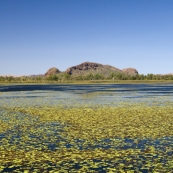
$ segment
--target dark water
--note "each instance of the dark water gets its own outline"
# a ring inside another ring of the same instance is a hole
[[[62,85],[64,84],[59,85],[53,84],[55,85],[48,84],[50,85],[7,85],[9,86],[0,85],[0,92],[12,92],[23,91],[27,91],[31,92],[32,91],[36,91],[40,93],[47,91],[59,91],[72,92],[76,94],[88,93],[95,92],[100,92],[105,91],[110,93],[115,92],[127,92],[131,91],[132,92],[134,91],[138,93],[145,94],[157,94],[155,95],[165,94],[163,95],[173,94],[173,84],[169,83],[171,84],[90,84],[76,85],[78,84],[73,85],[67,84],[69,85]]]
[[[173,98],[173,84],[94,84],[74,85],[67,85],[7,85],[9,86],[0,85],[0,100],[3,100],[3,102],[11,103],[13,99],[19,99],[18,104],[21,102],[27,104],[32,104],[39,105],[43,104],[51,105],[62,104],[67,106],[68,105],[72,106],[76,104],[83,105],[89,104],[92,105],[98,104],[109,105],[111,104],[116,106],[116,102],[122,101],[125,102],[148,102],[148,99],[155,99],[156,101],[172,100]],[[42,103],[38,100],[42,98]],[[33,103],[33,98],[35,100]]]

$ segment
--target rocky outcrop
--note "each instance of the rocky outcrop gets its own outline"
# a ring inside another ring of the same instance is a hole
[[[123,72],[119,69],[109,65],[103,65],[98,63],[88,62],[84,62],[84,63],[74,66],[71,67],[66,70],[65,72],[71,75],[86,75],[90,73],[95,74],[101,74],[105,76],[109,76],[110,74],[114,72],[115,73],[121,73]]]
[[[56,74],[60,73],[59,69],[58,69],[54,67],[52,68],[50,68],[45,74],[46,77],[52,75],[52,74]]]
[[[67,69],[66,72],[66,73],[71,74],[75,73],[73,72],[77,70],[82,70],[86,71],[92,69],[90,70],[95,70],[100,66],[104,66],[101,64],[89,62],[85,62],[76,66],[73,66]]]
[[[134,68],[124,68],[126,69],[122,69],[122,72],[129,75],[137,75],[138,73],[138,71]]]
[[[66,73],[73,76],[85,76],[92,73],[93,75],[98,74],[103,75],[105,77],[110,77],[110,76],[113,72],[114,74],[118,73],[132,75],[137,75],[138,73],[138,71],[134,68],[126,68],[122,70],[119,69],[115,67],[109,65],[105,65],[97,63],[91,62],[84,62],[78,65],[74,66],[73,66],[67,69],[65,72]],[[54,67],[52,68],[50,68],[45,74],[45,76],[50,76],[52,74],[57,74],[61,73],[60,70]]]

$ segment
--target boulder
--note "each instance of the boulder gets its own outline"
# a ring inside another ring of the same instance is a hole
[[[56,74],[60,73],[60,70],[54,67],[53,67],[49,69],[45,74],[46,77],[52,75],[52,74]]]
[[[124,68],[126,69],[122,69],[122,72],[129,75],[137,75],[138,73],[138,71],[134,68]]]

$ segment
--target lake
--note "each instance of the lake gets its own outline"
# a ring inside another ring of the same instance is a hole
[[[35,105],[39,104],[39,105],[44,103],[53,105],[59,104],[70,105],[72,106],[76,104],[91,104],[89,105],[98,104],[103,104],[103,105],[107,104],[111,105],[116,103],[120,101],[131,102],[144,102],[149,100],[147,99],[155,99],[158,101],[162,99],[172,99],[173,93],[173,84],[101,84],[91,85],[16,85],[0,86],[0,93],[1,93],[0,97],[3,102],[10,102],[14,99],[22,100],[20,103],[20,101],[16,104],[23,104],[23,102],[29,103]],[[35,100],[33,103],[33,98],[38,98],[42,99],[43,103],[40,103]]]
[[[173,171],[173,126],[172,122],[173,106],[173,84],[84,84],[80,85],[74,84],[62,84],[58,85],[54,84],[34,85],[0,85],[0,121],[3,128],[0,129],[0,156],[0,170],[3,172],[25,171],[36,172],[52,171],[65,172],[117,172],[126,171],[147,173],[152,171],[169,172]]]

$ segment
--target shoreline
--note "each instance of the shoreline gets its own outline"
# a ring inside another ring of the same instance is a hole
[[[126,80],[122,81],[124,80],[107,81],[105,80],[101,81],[97,80],[99,81],[67,81],[57,82],[59,81],[52,82],[54,81],[50,82],[21,82],[18,81],[14,82],[0,82],[0,85],[9,85],[13,84],[20,85],[22,84],[27,85],[39,84],[37,85],[53,84],[60,84],[58,85],[65,84],[75,84],[73,85],[78,84],[82,85],[89,84],[169,84],[167,83],[173,84],[173,80]]]

